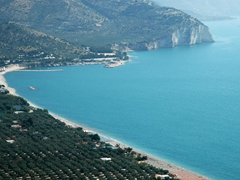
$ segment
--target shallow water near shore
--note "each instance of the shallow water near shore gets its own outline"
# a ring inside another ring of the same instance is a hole
[[[33,103],[61,116],[125,143],[130,146],[141,150],[213,179],[239,179],[235,176],[240,170],[240,158],[239,154],[240,144],[238,139],[240,135],[240,64],[240,19],[229,21],[207,22],[216,41],[215,43],[173,48],[146,52],[135,52],[129,53],[133,60],[121,67],[108,69],[99,66],[60,67],[65,71],[59,72],[12,72],[5,75],[8,85],[16,89],[17,93]],[[38,90],[30,90],[29,85]]]

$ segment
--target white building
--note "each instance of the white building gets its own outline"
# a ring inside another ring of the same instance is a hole
[[[111,161],[111,158],[101,158],[101,160],[106,161]]]
[[[6,142],[11,143],[11,144],[15,142],[14,140],[6,140]]]
[[[1,72],[5,71],[5,67],[0,67],[0,72]]]
[[[157,174],[156,173],[155,178],[157,179],[161,178],[160,179],[170,178],[170,176],[168,175],[161,175]]]

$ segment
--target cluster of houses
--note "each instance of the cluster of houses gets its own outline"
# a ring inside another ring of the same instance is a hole
[[[28,130],[27,129],[23,129],[21,125],[17,123],[19,122],[17,121],[13,121],[14,124],[11,125],[12,128],[14,128],[18,129],[22,132],[27,132]]]
[[[14,128],[18,129],[23,132],[27,132],[28,130],[27,129],[23,129],[21,125],[17,123],[19,122],[17,121],[13,121],[13,125],[12,123],[11,127]],[[6,141],[6,142],[11,143],[11,144],[15,142],[15,140],[9,139],[7,140]]]

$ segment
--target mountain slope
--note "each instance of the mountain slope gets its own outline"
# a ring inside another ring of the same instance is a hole
[[[129,1],[117,0],[53,0],[49,1],[45,0],[0,0],[2,6],[0,9],[0,20],[11,21],[25,25],[30,27],[65,39],[75,43],[89,45],[99,45],[106,44],[121,43],[126,45],[133,49],[155,49],[165,47],[172,47],[180,45],[185,45],[208,42],[212,42],[213,40],[207,27],[199,21],[186,14],[181,11],[171,8],[166,8],[158,6],[147,0]]]
[[[189,0],[154,0],[154,1],[162,6],[167,6],[172,7],[183,10],[183,11],[188,12],[194,15],[202,17],[202,18],[207,17],[211,17],[213,18],[230,16],[239,15],[240,13],[240,5],[239,0],[227,0],[229,1],[223,0],[193,0],[195,1]]]
[[[24,56],[31,56],[44,52],[45,56],[52,54],[56,58],[70,58],[77,57],[85,51],[81,48],[77,47],[73,45],[68,42],[40,32],[26,28],[20,26],[12,23],[0,23],[0,58],[8,59],[15,58],[19,56],[19,55]]]

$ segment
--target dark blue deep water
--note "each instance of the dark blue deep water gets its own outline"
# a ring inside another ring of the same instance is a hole
[[[96,131],[104,135],[109,136],[131,146],[211,178],[219,180],[228,179],[237,179],[240,171],[240,122],[240,19],[229,21],[207,22],[214,37],[215,43],[173,48],[144,52],[133,52],[128,54],[132,57],[132,61],[119,68],[107,69],[100,66],[62,67],[63,72],[13,72],[5,75],[8,84],[16,89],[17,93],[38,106],[48,109],[52,112]],[[37,91],[29,90],[29,86],[37,87]]]

